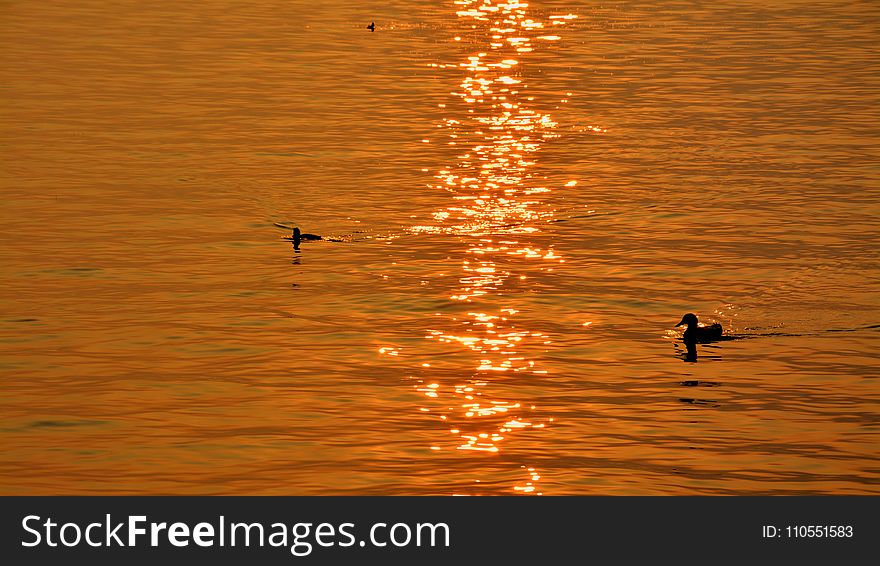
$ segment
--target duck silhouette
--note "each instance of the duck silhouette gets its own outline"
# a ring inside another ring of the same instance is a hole
[[[700,326],[696,314],[689,313],[684,315],[679,323],[674,326],[678,327],[686,325],[687,327],[683,335],[683,341],[687,344],[706,343],[722,339],[723,328],[720,323],[715,323],[709,326]]]
[[[294,249],[299,249],[300,243],[304,241],[309,241],[322,240],[323,238],[318,235],[306,233],[302,233],[298,227],[294,227],[292,235],[290,238],[284,238],[292,241]]]
[[[367,26],[366,26],[368,30],[369,28],[371,32],[374,32],[375,30],[375,23],[373,22],[371,22],[371,24]]]

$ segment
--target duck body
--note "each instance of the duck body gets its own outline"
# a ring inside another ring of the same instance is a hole
[[[696,315],[688,312],[675,327],[687,326],[683,336],[684,342],[690,344],[711,342],[722,339],[723,331],[721,324],[715,323],[708,326],[703,326],[699,325]]]
[[[301,242],[305,241],[309,241],[322,240],[323,238],[318,235],[306,233],[302,233],[298,227],[294,227],[292,235],[290,238],[284,238],[292,241],[294,248],[298,249]]]
[[[323,240],[322,236],[307,233],[303,233],[299,232],[298,235],[298,239],[302,241],[308,241]],[[294,236],[295,240],[297,237],[295,234]],[[297,231],[298,233],[298,228]]]

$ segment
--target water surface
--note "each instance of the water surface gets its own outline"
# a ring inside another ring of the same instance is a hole
[[[730,6],[683,2],[381,2],[144,3],[121,1],[7,3],[0,7],[0,149],[2,189],[0,327],[0,489],[3,493],[398,494],[770,494],[880,492],[878,357],[878,135],[880,71],[875,49],[880,10],[875,2],[738,2]],[[696,363],[687,360],[674,325],[686,311],[721,323],[744,339],[699,347]],[[273,223],[294,225],[344,242],[308,242],[296,253]]]

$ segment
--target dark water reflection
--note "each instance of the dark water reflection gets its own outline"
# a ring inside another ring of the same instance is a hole
[[[3,278],[0,365],[3,377],[0,488],[4,493],[589,494],[878,493],[877,301],[878,69],[874,46],[880,11],[873,2],[739,2],[734,6],[624,2],[461,2],[199,4],[194,6],[50,2],[3,6],[0,42]],[[750,339],[700,345],[693,364],[672,326],[688,311]],[[343,242],[308,242],[295,254],[273,222],[293,224]]]

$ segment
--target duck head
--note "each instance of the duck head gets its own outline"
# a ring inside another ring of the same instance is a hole
[[[698,325],[698,321],[696,315],[692,313],[689,313],[684,315],[679,323],[674,326],[679,327],[685,325],[689,327],[695,327]]]

